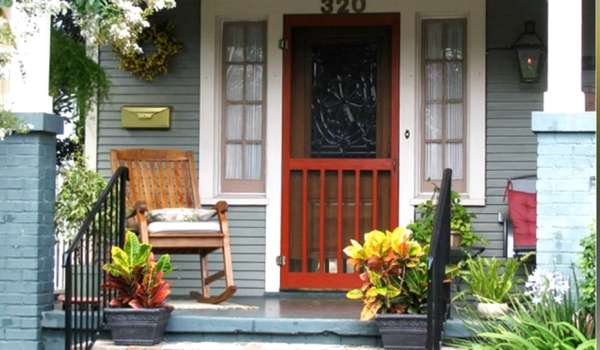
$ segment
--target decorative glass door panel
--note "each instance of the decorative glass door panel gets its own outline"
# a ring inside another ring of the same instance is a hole
[[[397,77],[398,71],[398,17],[394,15],[368,15],[360,16],[286,16],[286,37],[290,47],[284,52],[284,155],[282,233],[282,255],[286,258],[282,270],[282,289],[345,289],[360,284],[357,275],[347,263],[342,251],[351,239],[362,240],[363,233],[375,229],[387,229],[397,224],[398,204],[398,177],[397,173],[398,135]]]

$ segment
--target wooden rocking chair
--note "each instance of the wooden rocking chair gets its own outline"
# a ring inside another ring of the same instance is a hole
[[[130,184],[127,193],[127,207],[133,207],[142,242],[151,244],[155,253],[199,254],[201,262],[201,293],[191,292],[190,296],[199,302],[217,304],[229,299],[236,291],[234,284],[229,230],[226,214],[228,207],[227,203],[222,201],[217,203],[214,208],[218,221],[179,222],[147,222],[146,212],[157,209],[172,208],[201,208],[195,166],[192,152],[175,150],[141,149],[129,149],[125,150],[113,150],[111,155],[113,172],[122,165],[129,169]],[[224,269],[209,276],[208,261],[208,254],[221,248],[223,255]],[[218,296],[209,297],[209,284],[225,277],[225,290]]]

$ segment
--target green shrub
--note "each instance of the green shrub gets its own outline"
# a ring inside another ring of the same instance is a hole
[[[63,183],[57,196],[56,201],[55,223],[57,236],[60,240],[69,241],[74,238],[82,223],[89,211],[95,203],[106,185],[106,181],[98,174],[94,171],[88,169],[82,159],[77,159],[72,165],[65,168],[60,172],[63,177]]]
[[[465,248],[469,248],[478,242],[483,242],[483,239],[476,234],[472,227],[472,221],[476,216],[469,212],[461,203],[460,194],[453,191],[451,193],[451,230],[458,233],[461,238],[461,247]],[[439,189],[436,185],[432,198],[417,206],[416,210],[418,217],[415,222],[407,226],[413,233],[413,238],[423,244],[430,244],[433,227],[433,223],[435,212],[435,204],[433,198],[439,193]]]
[[[485,302],[489,302],[504,303],[508,301],[515,285],[515,277],[521,264],[519,260],[511,258],[504,260],[493,258],[483,258],[480,257],[466,260],[464,264],[465,270],[460,273],[460,277],[466,282],[469,293],[479,300]]]
[[[583,249],[579,262],[579,266],[582,280],[579,287],[580,299],[580,305],[585,312],[593,316],[596,304],[596,280],[597,276],[596,267],[596,241],[595,222],[592,227],[592,231],[589,236],[585,237],[581,242]]]
[[[450,340],[453,346],[465,349],[486,350],[496,350],[500,349],[509,350],[543,350],[547,349],[576,350],[595,349],[593,320],[577,311],[578,307],[571,296],[566,295],[560,303],[551,298],[546,298],[545,302],[536,304],[528,300],[522,301],[512,297],[511,302],[513,310],[505,317],[492,320],[479,318],[476,313],[472,312],[465,324],[476,337],[466,340]]]

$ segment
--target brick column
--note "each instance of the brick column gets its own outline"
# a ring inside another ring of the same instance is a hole
[[[558,270],[570,277],[572,264],[577,262],[581,239],[590,233],[590,228],[596,212],[596,143],[595,139],[596,121],[595,113],[539,113],[533,112],[532,128],[538,138],[537,182],[537,267],[546,270]]]
[[[51,309],[53,304],[53,257],[54,229],[53,224],[55,189],[56,161],[56,134],[61,133],[63,124],[61,119],[53,115],[35,114],[25,114],[17,116],[33,126],[31,133],[24,135],[13,135],[0,142],[0,315],[0,350],[43,349],[41,319],[42,312]]]

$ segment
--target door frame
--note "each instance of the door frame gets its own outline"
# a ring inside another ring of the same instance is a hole
[[[400,87],[400,13],[384,13],[378,14],[344,15],[284,15],[284,38],[285,47],[283,51],[282,122],[282,184],[281,241],[281,255],[287,255],[289,246],[290,214],[290,193],[286,190],[290,184],[290,176],[291,162],[290,153],[292,105],[292,74],[293,48],[292,31],[294,27],[361,27],[386,26],[391,28],[390,62],[391,66],[390,102],[391,120],[391,145],[390,156],[395,165],[392,170],[390,194],[392,198],[390,209],[390,219],[393,224],[398,225],[399,207],[399,153]],[[295,273],[290,277],[289,265],[282,265],[280,271],[280,289],[312,289],[319,290],[347,288],[358,286],[360,282],[356,274],[336,275],[336,280],[315,278],[306,273]]]

